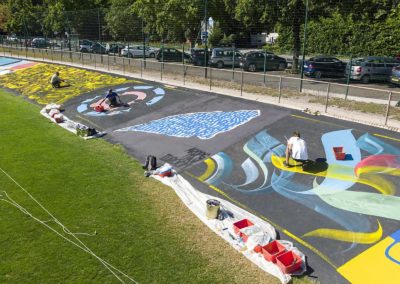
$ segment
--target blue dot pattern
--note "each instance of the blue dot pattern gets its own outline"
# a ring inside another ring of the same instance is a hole
[[[148,123],[124,128],[117,130],[118,131],[132,131],[152,133],[175,137],[189,138],[190,137],[197,137],[201,139],[209,139],[214,137],[218,134],[226,132],[246,123],[260,115],[260,110],[238,110],[240,111],[221,112],[223,111],[193,113],[176,115],[167,117],[152,121]]]

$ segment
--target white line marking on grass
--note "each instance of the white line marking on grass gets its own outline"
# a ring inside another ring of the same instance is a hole
[[[98,256],[88,247],[75,235],[82,234],[91,235],[86,233],[73,233],[64,225],[50,212],[11,176],[0,167],[0,171],[1,171],[12,181],[25,193],[51,217],[51,221],[53,221],[61,227],[65,233],[72,236],[76,241],[71,240],[63,235],[59,232],[47,224],[50,221],[44,221],[39,219],[31,214],[27,209],[20,205],[14,200],[4,191],[3,192],[4,196],[0,194],[0,201],[3,201],[15,207],[25,214],[49,229],[68,242],[76,246],[94,257],[116,277],[121,283],[126,283],[120,276],[124,276],[132,282],[137,284],[139,283],[126,274]]]

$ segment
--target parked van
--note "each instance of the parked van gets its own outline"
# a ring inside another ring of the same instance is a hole
[[[397,66],[400,62],[393,58],[388,57],[376,56],[371,56],[352,60],[352,64],[350,76],[351,79],[360,81],[365,84],[371,81],[389,81],[392,71],[393,67]],[[346,76],[348,73],[349,68],[346,68]]]

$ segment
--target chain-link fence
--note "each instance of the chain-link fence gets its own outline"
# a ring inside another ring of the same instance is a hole
[[[348,109],[370,113],[382,118],[378,124],[387,124],[390,118],[398,118],[398,109],[394,107],[400,99],[399,93],[395,87],[400,80],[400,68],[396,67],[400,62],[387,55],[394,53],[400,42],[395,40],[397,35],[393,34],[384,47],[377,44],[375,49],[371,49],[372,44],[360,40],[366,37],[368,24],[355,20],[356,13],[346,1],[336,7],[311,1],[293,1],[294,5],[284,9],[273,1],[266,1],[264,6],[248,14],[253,1],[240,1],[221,8],[216,1],[203,0],[174,6],[170,3],[146,4],[141,0],[130,6],[112,6],[106,9],[96,9],[76,11],[46,11],[32,14],[6,36],[1,36],[0,41],[4,55],[62,62],[141,76],[149,76],[207,85],[209,89],[228,88],[242,93],[250,93],[274,96],[278,102],[298,104],[322,112]],[[399,8],[399,4],[389,3],[366,9],[372,15],[376,15],[381,8],[380,20],[374,28],[377,32],[374,38],[379,38],[388,33],[388,29],[380,25],[393,25],[393,15]],[[350,32],[344,22],[358,27]],[[319,52],[325,55],[316,56]]]

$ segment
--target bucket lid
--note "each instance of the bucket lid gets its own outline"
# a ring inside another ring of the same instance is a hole
[[[220,205],[220,201],[213,199],[209,199],[208,201],[207,199],[207,204],[211,206],[218,206]]]

